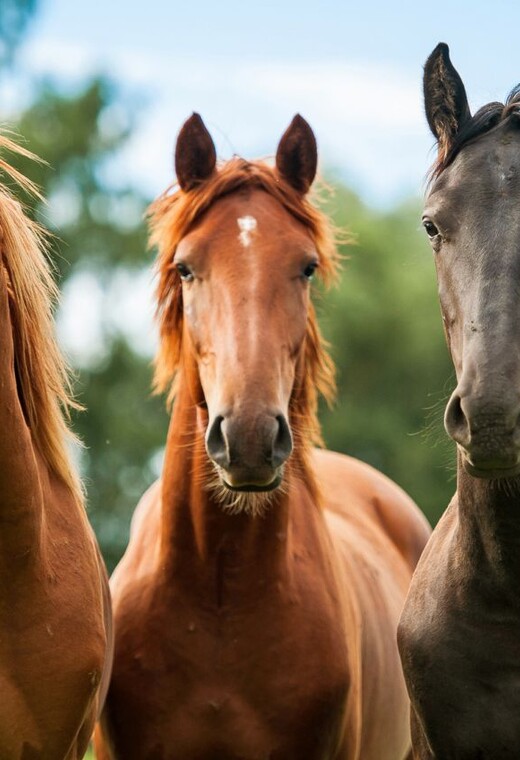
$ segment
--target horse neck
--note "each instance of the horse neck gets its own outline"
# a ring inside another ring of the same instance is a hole
[[[511,581],[516,589],[520,572],[520,479],[516,478],[505,481],[494,481],[472,477],[464,469],[459,456],[457,489],[459,521],[459,533],[463,544],[464,554],[472,564],[485,569],[485,579],[507,584]]]
[[[42,482],[40,476],[41,462],[33,446],[31,434],[25,419],[14,369],[14,343],[6,276],[0,261],[0,432],[0,570],[4,565],[9,572],[14,563],[35,555],[34,548],[40,546],[42,532],[43,510],[43,499]]]
[[[225,570],[236,569],[245,585],[251,576],[262,579],[262,583],[276,582],[285,571],[289,534],[290,499],[292,475],[287,473],[288,482],[285,492],[277,494],[265,515],[233,514],[224,510],[214,490],[208,487],[208,483],[214,476],[204,447],[204,434],[206,423],[203,411],[195,404],[186,382],[181,379],[174,407],[167,440],[162,481],[161,545],[162,565],[175,575],[177,583],[185,580],[194,593],[200,581],[200,589],[211,587],[211,579],[216,580]]]
[[[56,290],[46,262],[39,227],[28,220],[21,206],[0,188],[0,554],[7,562],[12,556],[25,557],[41,555],[35,548],[42,550],[45,536],[44,510],[71,503],[71,508],[84,509],[80,482],[70,464],[65,441],[69,433],[61,409],[71,407],[66,370],[54,337],[51,305],[56,295]]]

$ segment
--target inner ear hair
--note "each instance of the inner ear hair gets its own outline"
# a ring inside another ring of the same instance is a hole
[[[469,106],[464,85],[460,76],[451,62],[448,47],[445,43],[439,43],[427,60],[425,65],[423,82],[426,117],[431,130],[438,142],[440,154],[447,155],[454,142],[456,136],[462,127],[471,117]]]

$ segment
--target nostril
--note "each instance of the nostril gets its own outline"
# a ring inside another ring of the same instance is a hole
[[[217,415],[209,427],[206,436],[206,450],[211,459],[217,464],[225,469],[229,468],[230,462],[229,450],[222,426],[224,419],[222,415]]]
[[[292,436],[288,423],[284,415],[277,415],[276,420],[278,424],[278,429],[273,443],[272,456],[272,465],[275,467],[280,467],[287,459],[291,454],[293,445]]]
[[[470,432],[469,425],[463,410],[461,397],[455,392],[451,398],[447,406],[445,416],[445,428],[449,435],[458,443],[464,446],[468,445],[470,441]]]

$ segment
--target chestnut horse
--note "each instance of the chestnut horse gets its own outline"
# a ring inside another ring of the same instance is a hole
[[[412,705],[412,733],[415,758],[422,760],[437,758],[517,760],[520,756],[520,479],[520,354],[518,328],[520,317],[520,89],[515,90],[504,104],[490,103],[471,116],[462,80],[450,61],[448,47],[440,43],[426,63],[424,81],[426,112],[429,124],[438,141],[438,153],[422,219],[435,255],[442,315],[458,383],[446,409],[445,426],[458,448],[457,492],[433,534],[414,577],[399,629],[399,644]]]
[[[67,369],[55,341],[51,306],[58,296],[45,258],[45,243],[42,230],[25,216],[19,203],[4,189],[0,188],[0,576],[0,758],[8,760],[77,760],[84,755],[107,689],[112,655],[111,616],[106,572],[93,534],[86,517],[81,486],[67,450],[67,441],[72,439],[63,415],[72,405]],[[0,169],[28,190],[34,189],[30,182],[0,159]],[[31,155],[0,135],[0,147]]]
[[[309,282],[315,272],[330,280],[336,261],[335,245],[326,219],[306,198],[317,164],[316,142],[308,124],[297,115],[279,144],[275,167],[236,158],[217,168],[213,141],[196,113],[184,124],[176,146],[176,170],[180,188],[159,198],[151,208],[153,240],[158,246],[160,345],[156,378],[159,389],[172,388],[175,398],[162,479],[147,491],[134,517],[129,547],[112,579],[116,635],[114,672],[96,744],[97,758],[125,760],[304,760],[347,759],[400,760],[409,753],[409,707],[395,643],[397,622],[412,573],[429,534],[423,518],[409,498],[383,475],[348,457],[310,448],[319,438],[316,405],[318,391],[331,392],[332,367],[321,340],[309,295]]]

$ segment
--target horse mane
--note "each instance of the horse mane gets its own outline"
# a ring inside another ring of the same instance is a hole
[[[224,163],[206,180],[186,193],[174,185],[150,205],[149,212],[151,234],[150,243],[158,248],[157,269],[158,276],[157,299],[157,317],[160,328],[160,345],[155,362],[154,388],[158,392],[167,392],[170,404],[174,399],[182,354],[183,311],[181,279],[174,265],[176,249],[182,238],[189,232],[211,205],[224,196],[245,188],[256,188],[267,192],[311,232],[319,259],[318,275],[326,285],[333,280],[338,264],[335,233],[329,220],[316,206],[281,179],[276,170],[263,161],[250,162],[236,157]],[[290,418],[295,438],[300,450],[309,448],[311,443],[322,445],[321,431],[317,415],[318,399],[320,394],[330,403],[335,395],[335,369],[320,331],[312,302],[309,309],[300,385],[294,389],[290,404]]]
[[[33,442],[52,472],[66,484],[79,504],[83,505],[83,492],[80,479],[72,463],[67,443],[78,441],[67,425],[71,408],[79,408],[73,400],[69,370],[56,341],[53,316],[53,310],[58,300],[58,289],[52,277],[47,257],[48,233],[37,223],[28,218],[21,205],[5,186],[0,186],[0,261],[6,274],[13,339],[15,372],[20,400]],[[0,157],[0,170],[31,195],[41,198],[40,193],[32,182]],[[35,156],[0,133],[0,148],[37,160]]]
[[[491,102],[482,107],[469,119],[465,123],[456,135],[453,143],[447,151],[439,154],[429,173],[430,181],[435,180],[455,159],[465,145],[486,133],[510,117],[520,120],[520,84],[515,86],[508,96],[505,103]]]

